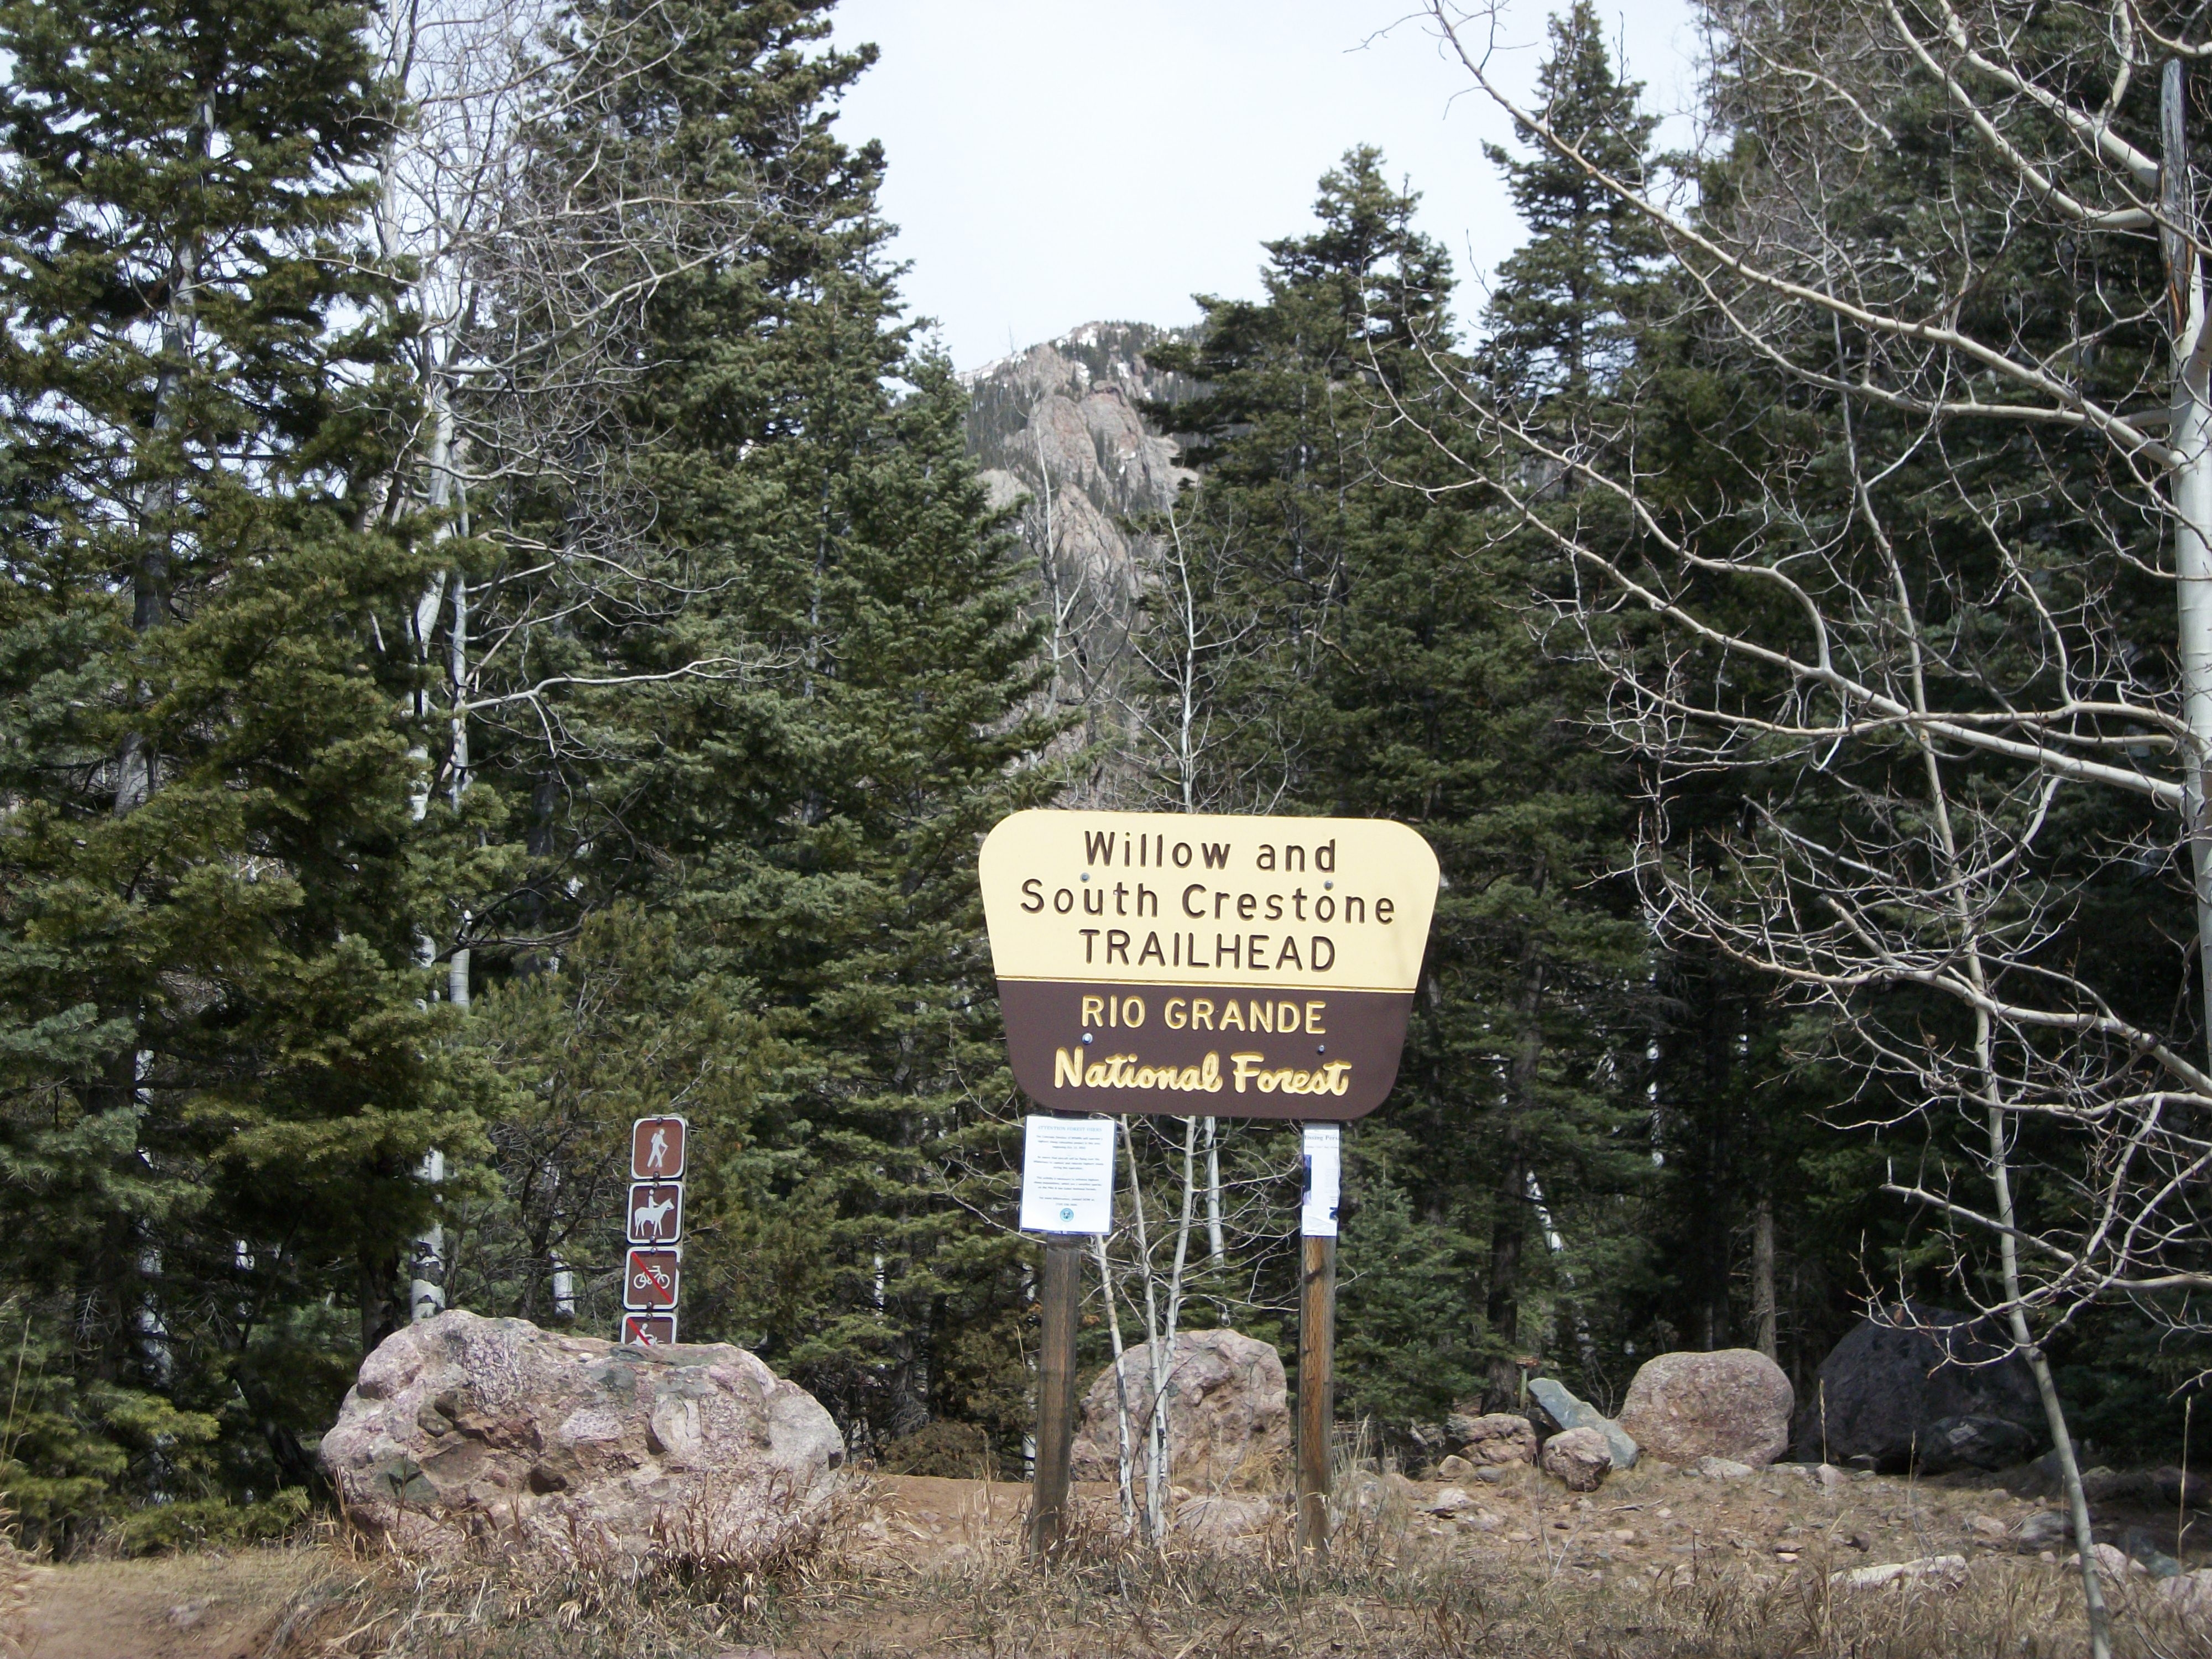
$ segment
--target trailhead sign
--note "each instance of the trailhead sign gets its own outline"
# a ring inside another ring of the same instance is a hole
[[[1021,1089],[1042,1107],[1065,1112],[1351,1121],[1378,1107],[1394,1084],[1438,888],[1438,861],[1418,832],[1390,821],[1027,810],[1000,822],[981,848],[980,878],[1012,1069]]]

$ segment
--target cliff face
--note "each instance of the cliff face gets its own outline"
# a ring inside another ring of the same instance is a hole
[[[1144,352],[1170,337],[1164,331],[1138,324],[1093,323],[963,376],[970,397],[966,437],[995,506],[1024,499],[1020,531],[1035,559],[1051,632],[1054,698],[1063,705],[1083,708],[1091,726],[1109,715],[1125,665],[1130,625],[1154,561],[1149,538],[1132,528],[1132,521],[1166,510],[1192,473],[1176,465],[1174,442],[1144,422],[1137,406],[1142,400],[1179,401],[1193,390],[1183,378],[1152,368]]]

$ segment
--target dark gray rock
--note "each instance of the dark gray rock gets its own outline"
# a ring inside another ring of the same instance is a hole
[[[1846,1335],[1822,1364],[1814,1386],[1805,1392],[1792,1437],[1793,1455],[1803,1462],[1826,1461],[1894,1474],[1916,1466],[1930,1472],[1962,1467],[1995,1468],[2015,1462],[2043,1441],[2044,1414],[2032,1375],[1987,1322],[1923,1304],[1906,1303],[1883,1309]]]
[[[1923,1472],[1933,1474],[1963,1467],[1992,1471],[2017,1463],[2035,1449],[2036,1437],[2026,1426],[2006,1419],[1972,1413],[1936,1420],[1930,1424],[1918,1443],[1918,1464]]]
[[[2120,1538],[2120,1547],[2130,1559],[2140,1564],[2152,1579],[2171,1579],[2178,1577],[2181,1571],[2179,1563],[2160,1549],[2154,1534],[2142,1528],[2130,1528]]]

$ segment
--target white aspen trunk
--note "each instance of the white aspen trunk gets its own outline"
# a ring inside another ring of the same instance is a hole
[[[434,1221],[414,1238],[411,1254],[410,1295],[410,1320],[420,1322],[444,1311],[447,1305],[445,1245],[442,1226]],[[446,1172],[443,1152],[434,1148],[424,1155],[420,1172],[422,1180],[434,1187],[441,1184]]]
[[[2212,768],[2212,396],[2201,271],[2190,236],[2196,225],[2194,190],[2186,161],[2184,65],[2174,59],[2165,64],[2161,84],[2161,210],[2170,223],[2162,232],[2174,331],[2170,444],[2178,457],[2172,473],[2179,647],[2189,749],[2185,757],[2185,807],[2199,938],[2198,964],[2206,1041],[2212,1045],[2212,821],[2208,821],[2208,768]]]
[[[551,1256],[551,1293],[552,1309],[556,1318],[573,1321],[577,1314],[574,1272],[557,1252]]]
[[[445,1244],[442,1226],[434,1219],[411,1241],[409,1301],[410,1321],[420,1322],[444,1311],[447,1305]],[[453,422],[440,380],[434,373],[430,391],[433,413],[427,494],[432,510],[441,510],[452,502]],[[417,664],[428,665],[432,641],[450,580],[449,572],[441,571],[416,604],[414,646]],[[420,1178],[434,1188],[442,1183],[446,1169],[442,1149],[433,1148],[423,1156]],[[416,783],[410,810],[416,823],[426,817],[430,784],[426,775]],[[436,953],[435,941],[426,933],[418,942],[425,968],[434,964]],[[420,718],[428,714],[428,690],[416,692],[414,713]],[[466,1002],[466,963],[459,967],[463,1006]],[[433,533],[441,541],[451,534],[448,525],[441,521]],[[419,745],[411,752],[427,769],[428,756]],[[449,964],[447,987],[451,996],[455,975]]]
[[[1164,1520],[1169,1448],[1164,1403],[1170,1378],[1168,1358],[1163,1340],[1157,1275],[1152,1259],[1147,1220],[1130,1118],[1125,1115],[1119,1120],[1130,1174],[1130,1186],[1139,1266],[1144,1291],[1151,1406],[1145,1432],[1146,1485],[1145,1509],[1146,1536],[1151,1542],[1159,1542]]]
[[[471,768],[467,713],[470,693],[468,586],[465,573],[456,568],[451,574],[452,612],[449,662],[451,686],[450,716],[451,767],[450,800],[457,815],[470,781]],[[448,999],[456,1006],[466,1010],[471,1005],[471,951],[459,939],[450,957],[447,978]],[[465,910],[460,926],[465,930],[471,918]]]
[[[1206,1151],[1206,1210],[1210,1263],[1217,1271],[1225,1267],[1225,1252],[1222,1212],[1220,1171],[1217,1120],[1210,1115],[1203,1120]]]
[[[2189,750],[2185,756],[2185,811],[2198,932],[2200,993],[2208,1041],[2212,1041],[2212,819],[2208,817],[2208,769],[2212,769],[2212,386],[2208,386],[2208,365],[2203,352],[2192,352],[2177,367],[2172,402],[2172,444],[2179,457],[2172,474],[2179,643]]]
[[[1111,1268],[1106,1235],[1095,1235],[1094,1244],[1106,1309],[1112,1353],[1112,1372],[1115,1387],[1117,1407],[1117,1492],[1125,1527],[1134,1526],[1135,1514],[1133,1495],[1133,1434],[1127,1382],[1122,1363],[1125,1347],[1119,1316],[1118,1293]]]

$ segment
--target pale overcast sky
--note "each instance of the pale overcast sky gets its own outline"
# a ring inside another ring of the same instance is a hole
[[[896,248],[914,266],[903,289],[914,312],[936,319],[956,366],[966,369],[1096,319],[1180,324],[1195,319],[1193,292],[1254,295],[1263,241],[1305,229],[1319,177],[1352,144],[1372,142],[1424,197],[1423,228],[1449,246],[1465,281],[1486,272],[1519,240],[1519,227],[1480,143],[1509,138],[1508,125],[1455,62],[1445,63],[1407,0],[843,0],[836,15],[840,42],[875,41],[883,56],[848,100],[840,125],[848,141],[880,137],[888,153],[885,213],[902,228]],[[1650,106],[1667,114],[1693,102],[1695,34],[1687,0],[1600,1]],[[1550,4],[1509,0],[1504,31],[1513,78],[1525,85],[1540,59]],[[1662,139],[1681,143],[1688,130],[1678,120]],[[1476,310],[1480,296],[1463,290],[1462,313]]]

